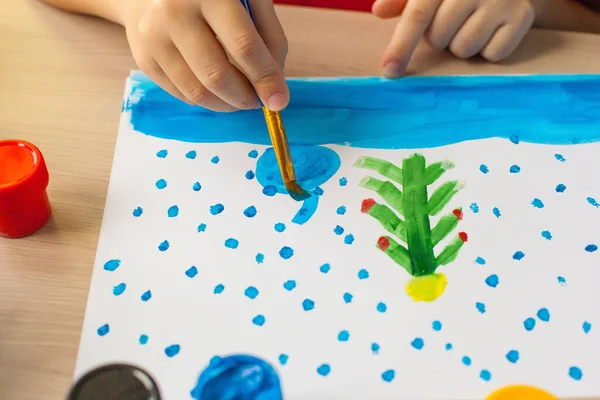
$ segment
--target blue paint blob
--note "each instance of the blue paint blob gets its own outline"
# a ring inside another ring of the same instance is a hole
[[[112,272],[119,268],[120,264],[121,264],[121,260],[115,259],[107,261],[104,265],[104,270]]]
[[[600,208],[600,203],[598,203],[595,199],[591,197],[587,197],[587,199],[586,199],[589,204],[597,208]]]
[[[166,158],[168,154],[168,151],[165,149],[164,149],[157,152],[156,155],[159,158]]]
[[[376,354],[377,354],[380,349],[380,345],[374,342],[374,343],[371,344],[371,351]]]
[[[347,234],[344,239],[344,243],[350,245],[354,242],[354,236],[351,234]]]
[[[496,274],[492,274],[486,278],[485,282],[489,287],[496,288],[499,283],[499,279],[497,275]]]
[[[562,193],[566,190],[566,186],[563,184],[558,184],[555,189],[556,192],[558,193]]]
[[[143,345],[147,344],[149,337],[147,335],[143,334],[139,336],[139,342],[142,346]]]
[[[340,215],[344,215],[346,212],[346,207],[344,206],[339,206],[336,211],[337,214]]]
[[[510,141],[514,144],[519,144],[520,140],[518,135],[511,135],[509,138]]]
[[[562,276],[558,276],[557,279],[558,283],[562,285],[562,286],[566,285],[566,279]]]
[[[107,324],[105,324],[101,326],[97,329],[97,334],[100,336],[104,336],[109,333],[110,329],[109,325]]]
[[[492,211],[493,211],[494,216],[496,216],[496,218],[500,218],[501,217],[501,213],[499,209],[500,208],[494,207]]]
[[[246,179],[250,180],[254,179],[255,175],[253,171],[252,170],[248,170],[245,174]]]
[[[252,150],[248,153],[248,157],[249,157],[254,159],[258,157],[258,151],[256,150]]]
[[[210,161],[211,161],[211,163],[215,164],[219,163],[220,160],[218,156],[213,156],[215,157],[212,157]]]
[[[391,382],[394,380],[395,376],[395,370],[394,372],[393,368],[382,373],[381,378],[386,382]]]
[[[263,326],[266,321],[266,317],[265,319],[264,315],[258,314],[260,315],[256,315],[252,320],[252,323],[255,325],[259,326]]]
[[[198,270],[195,266],[191,266],[190,268],[185,271],[185,275],[189,278],[193,278],[198,274]]]
[[[324,193],[323,189],[319,187],[317,187],[312,191],[314,195],[318,196],[322,196]]]
[[[346,304],[351,303],[353,299],[353,295],[350,293],[347,292],[343,294],[343,299]]]
[[[592,327],[591,323],[585,321],[582,326],[582,328],[585,334],[588,334]]]
[[[480,378],[486,382],[491,380],[491,373],[487,370],[484,369],[480,371]]]
[[[583,375],[581,369],[575,366],[569,368],[569,376],[573,379],[578,381],[582,379]]]
[[[205,223],[201,223],[197,228],[197,232],[200,233],[205,232],[207,228],[207,225]]]
[[[113,295],[118,296],[119,296],[125,292],[127,284],[123,282],[113,287]]]
[[[142,208],[138,206],[137,208],[133,210],[132,215],[135,217],[139,217],[143,214],[143,210]]]
[[[296,288],[296,281],[294,280],[289,280],[285,282],[284,282],[283,286],[286,290],[291,291]]]
[[[476,304],[476,309],[482,314],[484,314],[486,311],[486,307],[484,303],[478,302]]]
[[[538,318],[542,321],[547,322],[549,322],[550,318],[550,313],[548,309],[546,308],[541,308],[536,314]]]
[[[249,218],[253,218],[257,214],[257,210],[255,206],[252,205],[252,206],[247,207],[243,212],[244,215]]]
[[[346,186],[348,182],[348,181],[346,177],[343,177],[339,179],[339,185],[342,186]]]
[[[361,280],[369,278],[369,272],[365,269],[361,269],[358,273],[358,278]]]
[[[155,186],[160,190],[161,190],[167,187],[167,181],[163,179],[158,179],[160,180],[156,181]]]
[[[525,320],[523,324],[525,329],[528,331],[532,331],[535,327],[536,323],[536,320],[535,319],[530,317]]]
[[[233,238],[227,238],[224,243],[225,247],[232,249],[237,249],[239,242],[237,239]]]
[[[250,286],[246,288],[244,292],[245,296],[251,299],[255,299],[258,295],[259,294],[259,290],[255,287],[254,286]]]
[[[319,196],[311,196],[303,202],[301,207],[293,218],[292,222],[299,225],[302,225],[310,220],[316,211],[318,206],[319,200]]]
[[[319,269],[321,273],[327,274],[330,270],[331,269],[330,264],[326,263],[326,264],[321,265]]]
[[[197,152],[193,150],[192,150],[188,152],[187,152],[185,156],[186,158],[191,159],[195,159],[197,155]]]
[[[309,311],[314,309],[315,304],[314,301],[313,301],[309,299],[305,299],[302,303],[302,306],[305,311]]]
[[[289,357],[288,355],[284,354],[280,354],[278,358],[279,363],[282,365],[286,365],[288,361]]]
[[[487,174],[489,172],[489,168],[485,164],[481,164],[479,168],[479,169],[483,174]]]
[[[469,366],[473,363],[472,362],[471,358],[467,356],[463,356],[461,361],[465,366]]]
[[[445,346],[445,349],[448,351],[452,350],[453,346],[451,343],[447,343]]]
[[[512,258],[515,260],[520,260],[526,255],[521,251],[517,251],[513,254]]]
[[[213,215],[217,215],[223,212],[224,210],[224,205],[220,203],[217,203],[217,204],[210,206],[210,213]]]
[[[347,330],[343,330],[339,332],[338,337],[338,341],[345,342],[349,340],[350,335],[348,331]]]
[[[281,223],[276,223],[274,226],[275,231],[279,232],[280,233],[284,232],[286,228],[285,224],[280,222]]]
[[[550,232],[546,230],[541,233],[542,237],[547,240],[552,240],[553,237],[552,236],[551,232]]]
[[[174,344],[165,348],[164,352],[166,356],[171,358],[172,357],[176,356],[180,351],[180,345],[176,344]]]
[[[225,286],[223,284],[219,284],[215,286],[213,293],[216,294],[221,294],[224,290]]]
[[[521,168],[517,165],[512,165],[509,170],[511,174],[512,173],[514,173],[515,174],[520,172],[521,170]]]
[[[291,258],[294,254],[294,253],[293,249],[287,246],[285,246],[280,249],[279,254],[281,257],[282,258],[287,260],[287,259]]]
[[[387,305],[385,303],[381,302],[379,302],[376,307],[377,311],[379,311],[381,313],[385,313],[387,310]]]
[[[475,261],[476,263],[480,265],[484,265],[486,264],[486,260],[485,259],[481,257],[477,257]]]
[[[177,217],[179,213],[179,207],[175,205],[174,205],[170,207],[169,208],[167,212],[168,217],[171,218]]]
[[[264,261],[264,254],[260,253],[257,253],[256,257],[255,255],[255,261],[259,264],[263,263]]]
[[[200,191],[202,187],[200,183],[199,182],[195,182],[192,187],[192,190],[196,192]]]
[[[557,154],[554,155],[554,156],[556,159],[557,160],[564,163],[566,160],[563,155],[557,153]]]
[[[442,323],[440,321],[436,320],[432,322],[432,329],[435,331],[441,331],[442,327]]]
[[[158,247],[159,251],[163,252],[169,249],[170,245],[170,243],[166,240],[164,240],[164,241],[160,243]]]
[[[275,186],[271,185],[267,185],[263,187],[262,193],[267,196],[271,197],[275,195],[277,193],[277,189]]]
[[[585,249],[586,252],[590,252],[590,253],[594,252],[598,250],[598,246],[594,244],[590,244],[586,246]]]
[[[322,376],[326,376],[330,374],[331,368],[329,364],[321,364],[317,369],[317,373]]]
[[[475,214],[479,213],[479,207],[477,203],[471,203],[471,205],[469,206],[472,212]]]
[[[518,351],[516,350],[510,350],[506,355],[506,359],[510,362],[514,364],[515,363],[518,361],[520,356]]]
[[[141,299],[144,303],[145,302],[149,301],[152,297],[152,292],[149,290],[148,290],[141,295]]]
[[[344,231],[343,227],[342,227],[338,225],[334,228],[334,233],[337,235],[341,235],[345,232]]]
[[[533,207],[541,209],[542,208],[544,208],[544,204],[540,199],[536,198],[531,202],[531,205],[533,205]]]
[[[419,350],[421,350],[424,346],[424,340],[421,338],[417,337],[411,342],[411,346],[416,349]]]

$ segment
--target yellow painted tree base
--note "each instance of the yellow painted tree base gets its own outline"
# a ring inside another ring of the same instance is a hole
[[[541,389],[524,385],[512,385],[499,389],[488,396],[485,400],[559,400],[558,398]]]
[[[416,302],[422,301],[425,302],[431,302],[436,300],[444,293],[447,283],[447,279],[445,275],[441,273],[437,273],[419,277],[414,277],[406,284],[405,289],[406,293]]]

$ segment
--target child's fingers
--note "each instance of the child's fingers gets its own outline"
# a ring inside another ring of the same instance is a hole
[[[533,17],[530,22],[525,21],[519,25],[507,24],[500,27],[480,54],[489,61],[496,62],[503,60],[515,51],[520,44],[531,27],[533,23]]]
[[[283,71],[288,51],[288,45],[287,38],[275,11],[272,0],[251,0],[251,4],[254,20],[259,33],[272,55],[278,63]]]
[[[173,96],[184,102],[189,104],[194,105],[177,87],[167,76],[165,73],[155,60],[145,61],[143,62],[137,61],[138,66],[154,83]]]
[[[431,44],[442,51],[448,47],[452,39],[456,34],[460,28],[465,22],[476,10],[478,3],[477,1],[467,0],[449,1],[447,0],[442,2],[435,15],[426,34],[426,36]]]
[[[388,19],[397,17],[401,15],[407,3],[407,0],[378,0],[372,5],[372,10],[373,14],[380,18],[384,19]]]
[[[409,0],[401,16],[390,43],[385,52],[383,60],[385,75],[391,78],[397,77],[403,74],[407,67],[413,53],[432,20],[442,0]]]
[[[467,59],[472,57],[479,53],[485,46],[498,28],[504,21],[500,20],[483,10],[478,10],[471,16],[466,21],[451,41],[448,49],[456,56],[463,59]]]

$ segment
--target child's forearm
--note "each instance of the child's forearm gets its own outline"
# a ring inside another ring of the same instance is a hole
[[[540,28],[586,32],[600,33],[600,12],[591,9],[583,5],[579,1],[573,0],[533,0],[537,2],[537,15],[535,25]]]
[[[91,15],[109,20],[116,23],[122,24],[122,20],[121,11],[123,0],[40,0],[42,1],[56,7],[72,12]]]

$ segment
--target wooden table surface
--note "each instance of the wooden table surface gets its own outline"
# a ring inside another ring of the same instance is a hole
[[[0,12],[0,139],[17,138],[31,141],[43,151],[51,176],[49,193],[54,212],[53,218],[43,230],[30,237],[16,240],[0,239],[0,400],[54,400],[64,398],[71,383],[102,217],[119,121],[124,84],[130,69],[136,68],[121,27],[96,19],[62,13],[34,0],[4,0]],[[380,75],[379,61],[394,26],[394,21],[381,22],[368,14],[280,6],[278,11],[291,43],[286,73],[290,76],[338,76]],[[422,46],[413,59],[410,69],[412,73],[431,75],[529,73],[600,73],[600,36],[548,31],[533,31],[513,57],[503,64],[494,65],[479,61],[464,62]]]

